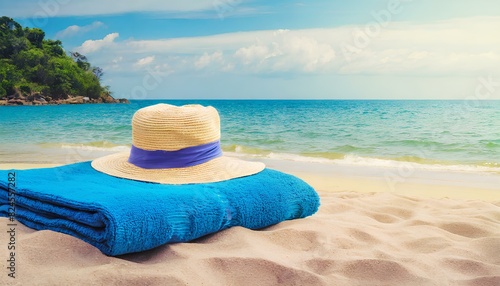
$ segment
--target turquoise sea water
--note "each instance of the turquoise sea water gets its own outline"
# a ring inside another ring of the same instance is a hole
[[[409,162],[431,168],[463,170],[500,173],[500,101],[469,102],[465,101],[386,101],[342,100],[280,101],[226,100],[196,101],[165,100],[161,101],[134,101],[130,104],[94,105],[32,106],[0,107],[0,163],[31,162],[48,162],[61,163],[96,157],[105,153],[127,150],[131,141],[131,119],[134,112],[142,107],[162,102],[178,105],[194,103],[217,107],[221,117],[223,150],[231,154],[298,161],[319,161],[335,164],[373,165],[388,166]]]

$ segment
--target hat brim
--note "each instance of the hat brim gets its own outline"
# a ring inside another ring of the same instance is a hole
[[[182,168],[156,169],[146,169],[138,167],[128,162],[129,152],[122,152],[99,158],[91,162],[91,166],[96,170],[109,175],[117,177],[140,181],[164,184],[189,184],[218,182],[251,175],[258,173],[264,169],[265,165],[260,162],[250,162],[224,156],[219,157],[195,166]]]

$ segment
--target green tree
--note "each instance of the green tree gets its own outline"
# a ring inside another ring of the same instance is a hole
[[[90,69],[90,65],[87,60],[86,56],[83,55],[77,52],[71,52],[71,54],[73,58],[76,62],[79,67],[85,71],[87,71]]]
[[[26,37],[32,45],[38,48],[42,48],[42,44],[45,36],[45,32],[42,30],[38,28],[34,28],[30,29],[31,28],[25,28],[24,32],[26,36]]]
[[[0,58],[8,58],[22,50],[28,46],[29,42],[24,36],[24,32],[21,26],[11,18],[5,16],[0,18]]]
[[[23,95],[29,95],[31,94],[31,90],[30,86],[26,85],[20,85],[19,88]]]
[[[64,50],[62,47],[62,42],[58,40],[52,41],[54,40],[47,40],[43,42],[43,48],[46,53],[52,56],[59,56],[57,57],[65,56]]]
[[[64,99],[71,95],[80,95],[95,99],[109,95],[109,88],[102,88],[100,81],[104,73],[101,68],[92,66],[85,55],[75,52],[67,54],[64,50],[61,41],[57,40],[45,39],[45,32],[37,28],[24,28],[11,18],[7,17],[0,17],[0,96],[10,95],[19,90],[27,96],[37,91],[54,99]]]
[[[0,83],[1,88],[5,90],[6,94],[9,95],[14,93],[14,86],[12,82],[6,80],[2,80],[1,85]]]
[[[34,67],[38,65],[44,65],[47,63],[47,59],[48,57],[44,54],[42,50],[34,48],[28,50],[24,50],[18,53],[13,59],[15,65],[22,69],[25,69],[30,67]]]
[[[0,71],[2,73],[5,75],[4,79],[13,82],[13,83],[18,82],[23,78],[20,70],[14,65],[8,62],[4,61],[5,62],[0,61],[1,66]]]
[[[101,79],[104,74],[103,70],[101,69],[103,68],[97,67],[93,67],[92,72],[97,78],[98,80],[102,80]]]
[[[0,98],[2,98],[6,96],[6,91],[1,85],[0,87]]]
[[[68,97],[72,92],[72,78],[77,77],[72,66],[75,63],[65,58],[51,58],[48,63],[49,67],[47,71],[47,85],[51,87],[51,92],[54,98],[60,99],[64,99]]]

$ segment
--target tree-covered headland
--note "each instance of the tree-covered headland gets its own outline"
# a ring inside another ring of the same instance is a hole
[[[38,28],[23,27],[11,18],[5,16],[0,18],[0,101],[20,104],[71,103],[94,102],[119,102],[111,97],[111,93],[108,86],[102,86],[100,81],[103,74],[103,70],[90,64],[85,56],[75,52],[66,53],[62,46],[62,41],[46,39],[44,31]]]

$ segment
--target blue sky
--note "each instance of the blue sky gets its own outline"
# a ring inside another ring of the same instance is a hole
[[[48,38],[60,39],[67,51],[78,51],[87,56],[92,64],[103,68],[105,73],[103,82],[111,87],[115,97],[138,99],[174,98],[323,99],[500,99],[500,1],[492,0],[465,1],[447,0],[378,0],[260,1],[226,0],[173,1],[145,0],[128,3],[116,0],[18,0],[0,2],[0,13],[13,18],[25,26],[43,28]]]

